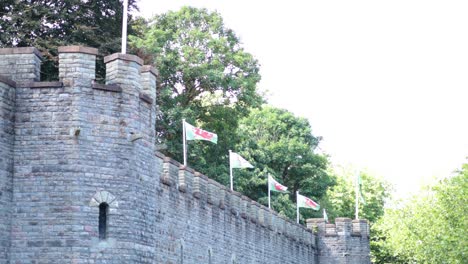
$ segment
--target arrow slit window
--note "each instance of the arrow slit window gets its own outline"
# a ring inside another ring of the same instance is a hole
[[[109,205],[106,203],[104,202],[99,205],[99,238],[100,240],[104,240],[107,238],[108,224],[108,219]]]

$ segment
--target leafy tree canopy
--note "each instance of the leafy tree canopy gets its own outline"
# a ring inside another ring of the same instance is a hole
[[[235,170],[235,188],[250,197],[267,205],[267,178],[268,172],[284,185],[288,187],[290,194],[280,194],[274,193],[272,199],[272,206],[276,211],[295,219],[295,192],[298,191],[302,194],[314,199],[318,200],[325,194],[328,187],[334,184],[334,180],[326,171],[328,160],[326,156],[313,153],[320,141],[320,137],[313,136],[309,122],[305,119],[294,116],[291,112],[281,109],[266,106],[261,109],[254,109],[249,116],[241,120],[238,131],[242,139],[234,149],[255,166],[254,170]],[[305,209],[300,212],[305,217],[311,217],[315,212]]]
[[[393,208],[387,209],[383,218],[375,225],[375,229],[380,235],[382,239],[375,241],[382,249],[376,257],[375,263],[386,263],[390,261],[394,263],[466,263],[468,244],[467,239],[468,221],[466,214],[468,207],[468,164],[464,164],[462,169],[455,176],[444,179],[432,186],[426,188],[407,201],[399,201]]]
[[[252,107],[259,107],[264,100],[257,92],[256,85],[260,79],[258,61],[243,49],[239,39],[233,31],[225,26],[222,18],[218,13],[190,7],[183,7],[182,9],[155,16],[141,38],[136,37],[132,38],[132,45],[147,58],[152,58],[159,71],[157,82],[159,114],[156,128],[161,145],[166,147],[162,152],[178,160],[182,160],[182,119],[184,118],[191,124],[218,134],[218,144],[214,145],[206,142],[189,142],[189,165],[224,183],[228,181],[228,162],[227,155],[229,147],[235,145],[238,141],[236,130],[239,119],[247,114]]]
[[[368,220],[372,223],[378,220],[384,213],[384,205],[390,194],[391,189],[390,184],[380,177],[374,176],[368,173],[356,170],[349,167],[335,166],[330,173],[336,176],[336,185],[328,189],[326,195],[322,201],[323,207],[326,208],[329,219],[331,221],[337,217],[347,217],[355,219],[356,179],[359,172],[362,182],[361,191],[364,201],[359,203],[359,218]]]
[[[43,52],[45,56],[45,61],[41,70],[43,79],[57,79],[57,47],[64,45],[82,45],[99,48],[100,55],[107,55],[119,51],[121,47],[121,31],[123,8],[122,3],[118,0],[40,0],[36,1],[18,0],[4,0],[0,6],[0,47],[19,46],[17,47],[34,46]],[[105,73],[104,66],[101,61],[98,65],[98,78],[103,78]],[[136,9],[136,0],[129,0],[129,9]],[[129,26],[129,33],[133,32]]]

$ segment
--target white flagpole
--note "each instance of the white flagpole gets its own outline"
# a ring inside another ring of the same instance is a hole
[[[270,175],[268,172],[268,183],[267,181],[268,185],[268,208],[271,209],[271,202],[270,187]]]
[[[231,152],[233,151],[229,150],[229,159],[230,175],[230,188],[232,192],[233,190],[233,172],[231,164],[231,154],[232,156]]]
[[[296,201],[297,213],[296,211],[297,215],[297,222],[299,225],[299,206],[298,201],[299,191],[296,191]]]
[[[355,213],[355,217],[357,221],[359,218],[359,185],[358,180],[359,174],[357,174],[355,181]]]
[[[182,119],[183,123],[183,162],[184,166],[187,166],[187,154],[186,137],[186,132],[185,119]]]
[[[128,6],[128,0],[124,0],[123,3],[123,13],[122,32],[122,42],[121,46],[122,50],[122,54],[126,54],[127,38],[127,26],[128,12],[127,14]]]

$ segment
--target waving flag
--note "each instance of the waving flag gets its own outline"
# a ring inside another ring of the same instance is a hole
[[[357,182],[358,186],[359,196],[360,202],[364,205],[366,205],[366,202],[363,196],[362,191],[362,179],[360,174],[358,174],[358,178]]]
[[[301,195],[298,192],[297,197],[297,201],[298,207],[310,208],[315,210],[319,210],[320,209],[320,205],[315,202],[311,199],[305,196]]]
[[[246,160],[238,154],[229,150],[230,173],[230,186],[231,190],[235,190],[233,188],[233,169],[236,168],[253,168],[253,165],[252,165]]]
[[[234,152],[230,152],[230,157],[229,155],[230,160],[230,164],[231,168],[253,168],[253,165],[252,165],[246,160],[238,154]]]
[[[323,209],[323,217],[326,223],[328,223],[329,222],[327,214],[325,209]]]
[[[287,187],[282,185],[275,180],[271,175],[268,175],[269,179],[268,178],[269,186],[269,190],[279,192],[287,193]]]
[[[187,140],[204,140],[212,142],[216,144],[217,144],[217,140],[218,138],[216,134],[191,125],[185,121],[185,119],[182,120],[183,128],[183,153],[184,165],[187,166]]]
[[[194,126],[186,122],[185,121],[186,136],[186,140],[205,140],[217,144],[217,138],[218,140],[217,134],[210,132]]]

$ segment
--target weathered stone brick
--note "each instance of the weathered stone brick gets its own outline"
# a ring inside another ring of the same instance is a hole
[[[155,151],[156,93],[156,70],[149,66],[142,66],[142,60],[132,55],[117,54],[106,57],[107,71],[106,85],[94,83],[97,49],[75,46],[59,48],[59,82],[39,82],[40,54],[34,48],[0,49],[0,264],[13,263],[195,263],[299,263],[369,263],[369,232],[367,221],[338,218],[335,224],[326,224],[323,219],[308,220],[306,229],[236,192],[229,191],[225,187]]]

